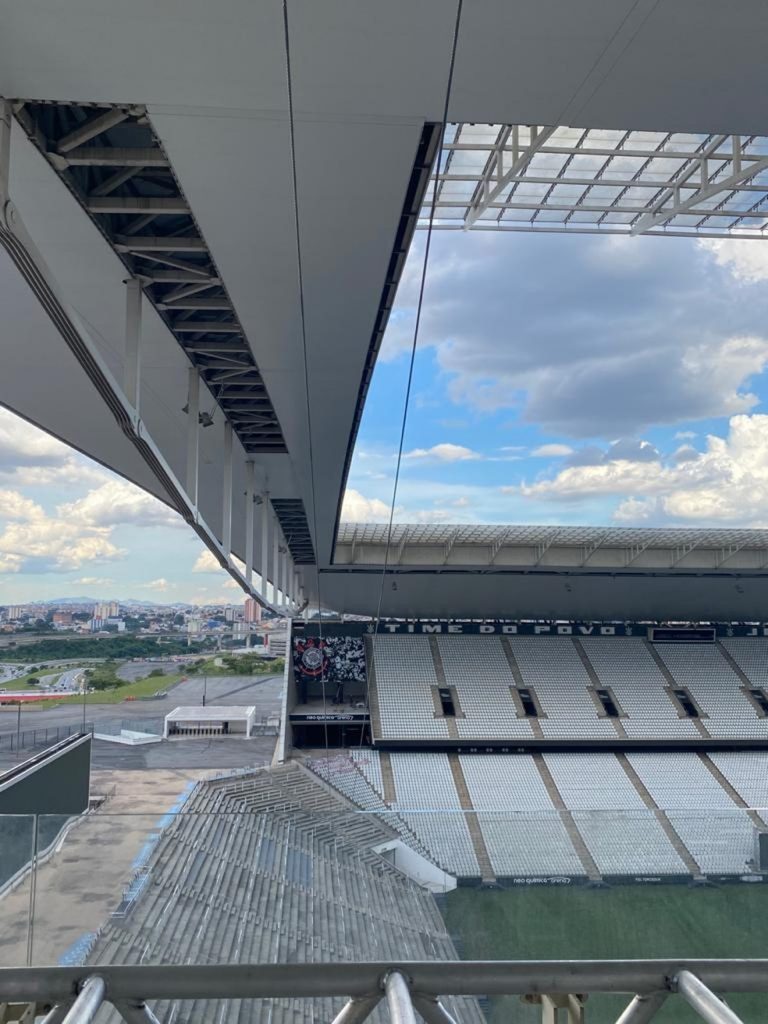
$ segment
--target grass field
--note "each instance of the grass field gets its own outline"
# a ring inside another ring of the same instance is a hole
[[[125,684],[113,690],[97,691],[86,695],[86,704],[116,704],[124,701],[129,697],[137,698],[151,696],[158,691],[166,690],[180,682],[184,676],[180,674],[174,674],[161,677],[152,677]],[[64,704],[83,704],[83,694],[62,695],[55,699],[24,704],[24,714],[49,710]],[[31,687],[19,686],[18,689],[25,689],[39,691],[39,687]]]
[[[566,888],[522,888],[510,891],[459,889],[447,896],[446,920],[451,934],[459,938],[463,959],[592,959],[700,957],[768,957],[768,886],[736,884],[720,888],[618,886],[610,889]],[[540,1021],[540,1008],[523,1005],[516,996],[494,1001],[490,1024]],[[622,996],[594,996],[587,1002],[586,1024],[613,1024],[630,998]],[[727,1001],[747,1023],[768,1020],[768,995],[735,995]],[[656,1019],[667,1024],[700,1021],[678,997],[671,997]]]

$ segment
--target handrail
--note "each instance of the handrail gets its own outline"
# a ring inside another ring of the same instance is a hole
[[[675,993],[692,974],[699,996],[707,989],[731,993],[768,991],[768,959],[692,960],[517,961],[446,961],[280,964],[111,965],[0,968],[0,1002],[31,1002],[52,1003],[72,1000],[93,975],[104,979],[107,1000],[114,1004],[149,1000],[197,999],[327,998],[343,996],[356,1000],[383,995],[387,979],[400,974],[413,998],[425,1002],[443,996],[552,995],[578,993],[623,993],[642,996],[658,993]]]

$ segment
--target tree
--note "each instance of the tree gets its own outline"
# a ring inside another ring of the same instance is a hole
[[[38,685],[40,681],[37,677],[32,676],[27,679],[27,684],[30,685]]]
[[[149,673],[147,678],[163,677],[165,674],[164,670],[160,668],[153,668]]]

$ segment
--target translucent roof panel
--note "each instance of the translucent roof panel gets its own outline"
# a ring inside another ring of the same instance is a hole
[[[530,230],[749,238],[765,237],[768,211],[768,137],[585,129],[566,126],[488,125],[449,124],[443,150],[433,177],[437,181],[435,229]],[[434,195],[434,180],[425,197],[418,226],[428,226]]]

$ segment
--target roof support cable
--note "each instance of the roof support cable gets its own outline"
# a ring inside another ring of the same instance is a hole
[[[294,99],[293,94],[288,0],[282,0],[289,123],[290,152],[297,264],[297,274],[303,362],[304,389],[306,406],[312,524],[315,546],[318,542],[314,454],[306,321],[299,200],[297,178]],[[327,770],[330,756],[327,711],[326,672],[324,655],[321,661],[320,677],[322,690],[324,740]],[[318,640],[321,656],[324,647],[319,558],[314,559],[316,579],[318,626]],[[293,651],[288,651],[285,656],[292,657]]]
[[[386,541],[372,641],[372,662],[375,662],[375,653],[382,610],[383,598],[390,558],[394,513],[396,505],[411,394],[429,261],[438,196],[437,182],[431,199],[419,288],[401,423],[395,472],[387,529]],[[435,159],[438,171],[445,140],[462,12],[463,0],[457,0],[456,10],[444,104]],[[370,696],[368,692],[367,703],[370,710]],[[359,742],[362,746],[362,734]]]

